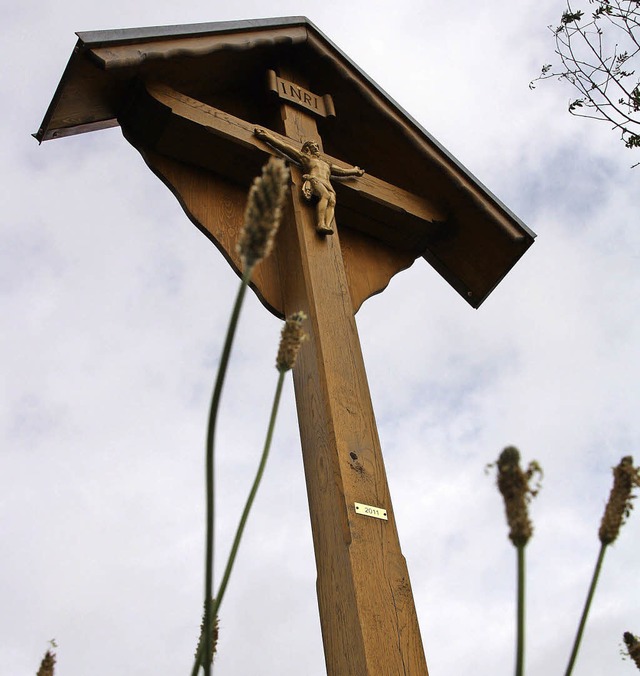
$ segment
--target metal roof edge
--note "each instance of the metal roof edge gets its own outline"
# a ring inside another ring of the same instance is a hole
[[[318,30],[305,16],[290,16],[288,17],[238,20],[190,24],[141,27],[95,31],[75,32],[85,47],[94,47],[98,45],[109,45],[122,44],[139,41],[150,41],[168,38],[181,38],[202,36],[215,33],[236,32],[253,28],[256,29],[291,26],[304,24],[309,25]]]

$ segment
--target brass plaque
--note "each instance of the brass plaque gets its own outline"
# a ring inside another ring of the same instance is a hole
[[[388,520],[387,514],[387,510],[381,508],[355,502],[355,510],[357,514],[360,514],[383,520]]]

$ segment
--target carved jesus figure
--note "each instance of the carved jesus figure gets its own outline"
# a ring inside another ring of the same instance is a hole
[[[318,144],[313,141],[306,141],[299,150],[261,128],[255,128],[254,134],[278,151],[284,156],[302,166],[304,183],[302,188],[303,194],[307,200],[317,197],[317,217],[316,228],[317,232],[324,235],[333,233],[333,223],[336,201],[336,194],[330,180],[332,176],[344,177],[353,176],[361,176],[366,172],[357,166],[350,169],[344,169],[322,159]]]

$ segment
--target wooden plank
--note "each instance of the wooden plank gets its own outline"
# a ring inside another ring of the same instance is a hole
[[[348,291],[339,234],[322,237],[315,232],[315,213],[303,201],[301,172],[294,166],[291,193],[292,210],[284,226],[279,259],[286,313],[302,309],[307,313],[310,339],[304,343],[293,373],[318,574],[317,588],[328,675],[332,676],[423,676],[428,674],[406,565],[400,546],[360,346]],[[284,104],[286,133],[291,139],[318,139],[314,124],[305,113]],[[356,514],[355,501],[387,510],[388,522]]]

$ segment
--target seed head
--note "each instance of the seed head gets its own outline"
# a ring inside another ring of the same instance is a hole
[[[623,637],[627,650],[629,656],[635,663],[639,670],[640,668],[640,640],[630,632],[624,632]]]
[[[252,267],[262,259],[269,255],[281,218],[286,188],[289,180],[289,171],[283,159],[272,157],[263,168],[261,176],[255,179],[249,193],[244,218],[244,225],[238,242],[237,249],[245,267]]]
[[[300,348],[303,341],[307,338],[307,334],[302,330],[302,324],[307,318],[304,312],[300,311],[291,315],[286,319],[285,324],[282,330],[280,343],[276,361],[276,367],[281,372],[285,372],[293,368]]]
[[[520,468],[520,454],[517,448],[511,446],[504,449],[497,460],[497,485],[504,499],[507,522],[510,528],[509,537],[516,547],[526,545],[533,532],[533,527],[528,515],[528,505],[532,498],[536,496],[539,490],[542,470],[536,461],[532,461],[525,472]],[[538,483],[532,488],[529,483],[535,474],[539,475]]]
[[[217,645],[219,633],[219,619],[217,616],[212,619],[212,634],[210,646],[211,646],[211,654],[209,660],[211,664],[217,649]],[[195,655],[197,657],[201,649],[201,644],[204,653],[203,639],[204,633],[204,625],[205,619],[203,610],[203,615],[200,627],[200,633]],[[204,660],[200,664],[204,664]]]
[[[624,456],[617,467],[613,467],[614,481],[601,523],[599,531],[599,538],[602,544],[607,545],[613,543],[617,538],[621,527],[626,521],[629,516],[633,506],[632,501],[635,497],[632,493],[634,487],[640,486],[640,469],[633,466],[633,456]]]
[[[52,650],[47,650],[42,660],[38,671],[36,676],[54,676],[54,672],[56,660],[56,654],[50,651]]]

